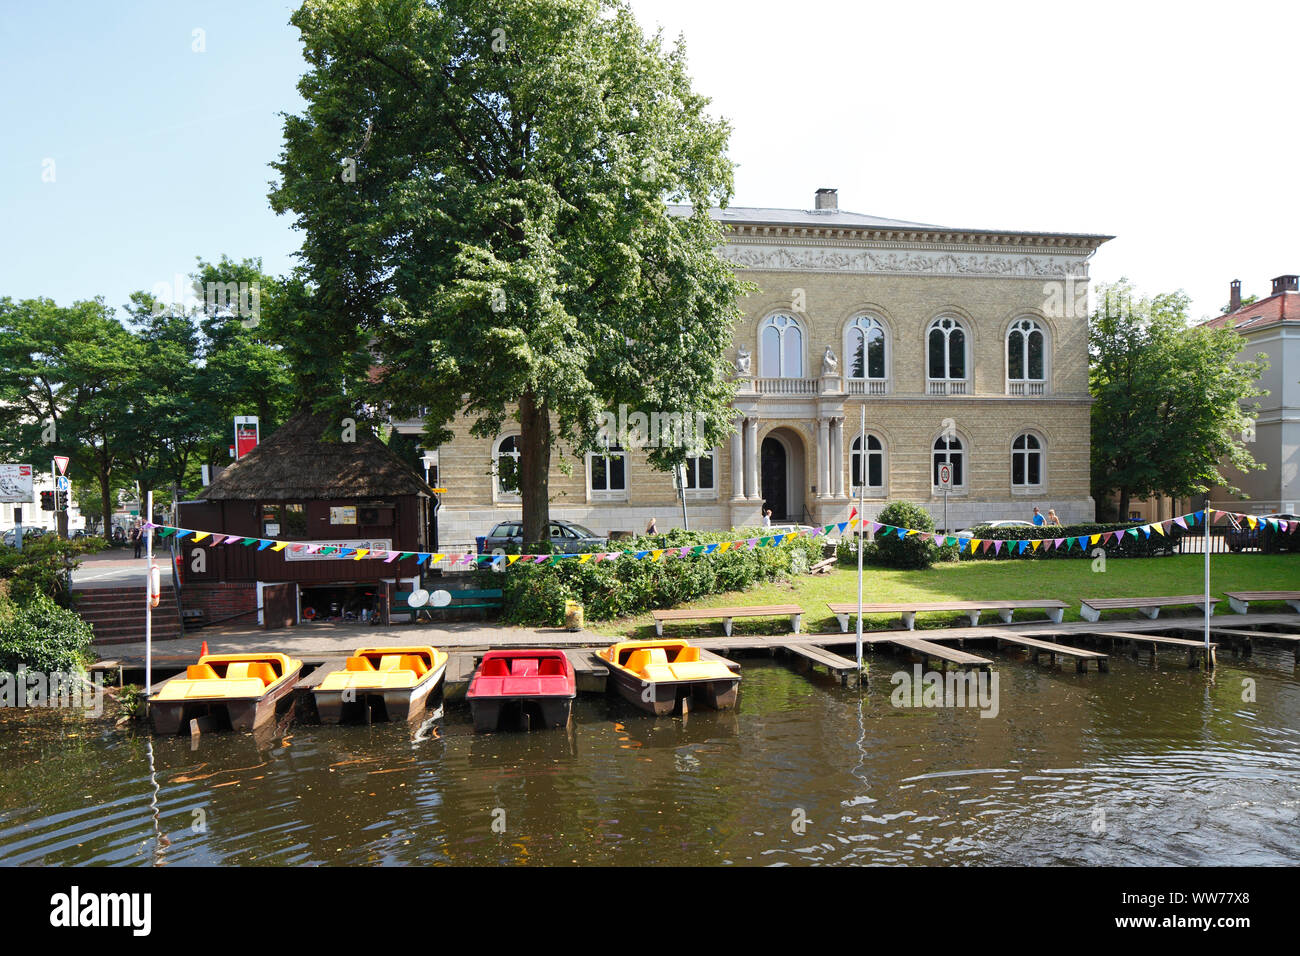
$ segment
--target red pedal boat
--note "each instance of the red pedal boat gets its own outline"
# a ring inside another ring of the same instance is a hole
[[[576,693],[576,678],[573,665],[563,651],[558,649],[492,650],[485,654],[467,692],[476,732],[499,730],[503,721],[526,730],[535,727],[565,727],[569,722]]]

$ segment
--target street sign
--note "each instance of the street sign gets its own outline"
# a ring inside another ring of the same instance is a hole
[[[60,475],[65,474],[67,466],[70,460],[69,457],[63,456],[54,456],[53,459]]]
[[[944,463],[939,466],[939,476],[938,487],[943,490],[950,491],[953,487],[951,464]]]
[[[0,502],[19,503],[27,503],[32,501],[34,492],[33,477],[33,466],[29,464],[0,464]]]
[[[63,475],[61,475],[56,478],[56,491],[69,492],[70,490],[70,479]]]

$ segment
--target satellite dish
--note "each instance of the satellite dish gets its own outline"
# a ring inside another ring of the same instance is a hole
[[[413,591],[408,599],[408,606],[417,608],[425,606],[429,600],[429,592],[422,589],[418,589]]]
[[[430,597],[430,603],[435,607],[445,607],[449,605],[451,601],[451,595],[448,591],[442,590],[435,590]]]

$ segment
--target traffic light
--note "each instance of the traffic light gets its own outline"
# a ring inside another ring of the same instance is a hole
[[[53,491],[40,491],[41,505],[41,510],[46,511],[55,511],[55,499]]]
[[[56,493],[57,505],[56,510],[62,512],[68,511],[69,503],[69,492],[65,491],[59,491]]]

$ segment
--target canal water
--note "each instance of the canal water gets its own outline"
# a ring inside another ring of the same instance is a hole
[[[581,697],[570,731],[474,735],[464,704],[437,706],[423,725],[293,726],[283,735],[206,734],[193,747],[189,738],[157,739],[54,711],[0,709],[0,864],[685,864],[689,865],[1292,864],[1300,861],[1300,684],[1291,654],[1259,649],[1247,663],[1225,654],[1214,674],[1116,658],[1109,674],[1054,671],[998,655],[997,716],[982,717],[977,707],[895,707],[893,673],[914,674],[911,663],[878,652],[864,694],[764,659],[746,659],[738,710],[654,720],[613,698]]]

